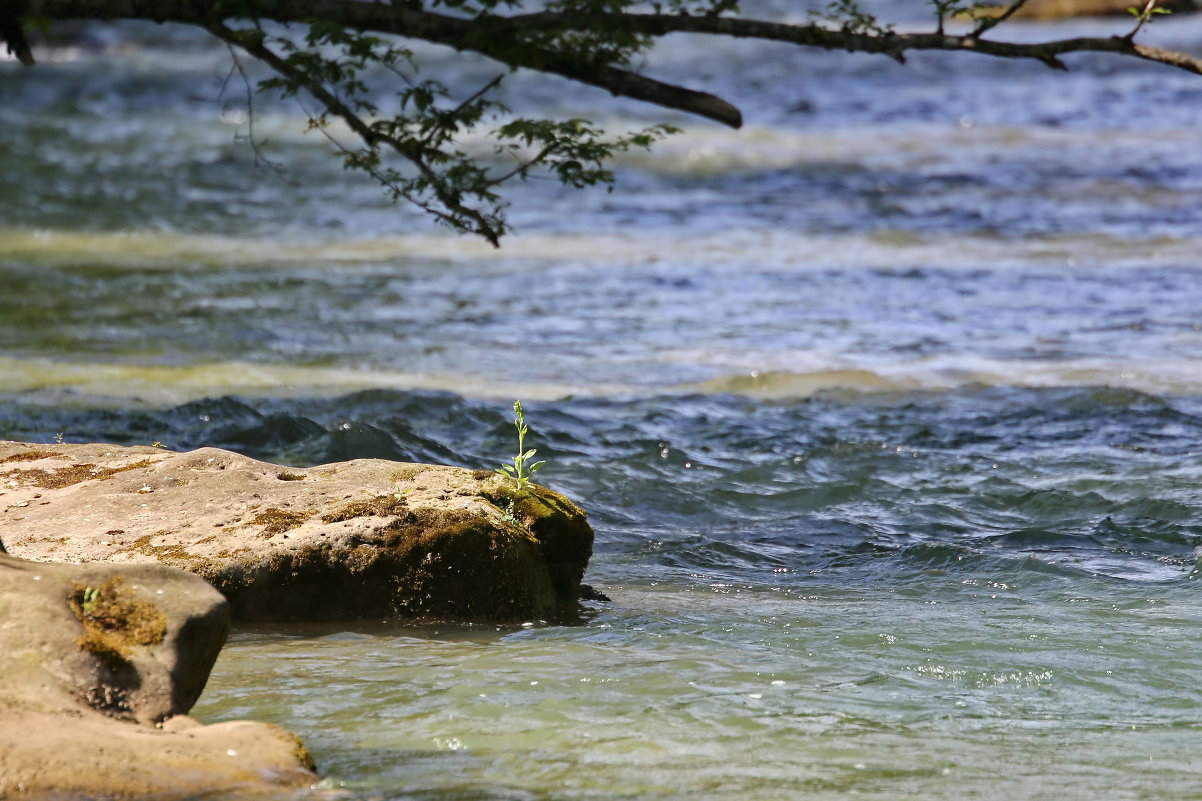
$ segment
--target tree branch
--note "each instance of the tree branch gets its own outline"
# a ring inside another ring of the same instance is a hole
[[[521,67],[558,75],[634,99],[703,116],[736,128],[743,124],[739,110],[719,97],[663,82],[606,64],[599,64],[576,54],[557,52],[494,36],[496,22],[506,18],[490,16],[475,20],[419,11],[402,6],[344,0],[240,0],[238,12],[213,13],[212,4],[177,0],[29,0],[30,13],[53,19],[142,19],[198,25],[207,29],[225,18],[261,19],[284,23],[308,23],[316,19],[327,20],[352,29],[410,37],[486,55],[512,67]]]
[[[1148,0],[1134,30],[1125,36],[1068,38],[1038,43],[1004,42],[982,36],[1015,15],[1028,0],[1011,0],[999,16],[979,22],[968,34],[897,33],[856,9],[855,0],[831,4],[851,10],[847,21],[838,18],[795,24],[725,16],[734,0],[713,0],[706,14],[626,12],[635,0],[576,5],[617,11],[547,11],[501,15],[494,10],[521,6],[520,2],[479,3],[487,9],[474,16],[451,16],[426,10],[417,0],[0,0],[0,37],[29,64],[33,60],[22,46],[20,20],[28,14],[47,19],[137,19],[195,25],[262,61],[280,76],[260,85],[309,94],[325,111],[307,113],[311,122],[343,152],[345,168],[364,170],[388,189],[395,200],[405,199],[457,230],[478,234],[496,246],[506,227],[503,200],[491,190],[539,165],[555,172],[564,184],[579,187],[613,180],[603,163],[618,151],[648,146],[671,129],[661,125],[608,142],[588,121],[513,120],[492,132],[498,154],[534,147],[534,157],[518,160],[515,168],[494,177],[471,156],[457,149],[456,136],[478,125],[487,111],[501,108],[484,97],[503,80],[503,72],[454,108],[440,108],[434,101],[450,95],[436,80],[415,83],[396,67],[397,57],[410,60],[412,55],[378,38],[377,34],[416,39],[482,55],[508,66],[561,76],[623,96],[700,115],[737,128],[742,122],[740,111],[720,97],[652,79],[628,68],[630,59],[657,38],[679,33],[780,42],[804,47],[882,54],[902,62],[909,51],[969,52],[1002,58],[1038,60],[1053,68],[1066,69],[1062,56],[1080,52],[1108,53],[1147,60],[1202,75],[1201,57],[1135,43],[1134,36],[1156,10],[1156,0]],[[358,73],[372,63],[394,71],[410,87],[400,93],[401,114],[369,121],[376,110]],[[327,114],[343,119],[365,146],[360,149],[336,140],[326,127]],[[302,26],[309,32],[301,46],[290,35],[272,36],[259,27],[262,21]],[[416,169],[402,173],[381,160],[381,151],[392,151]],[[322,55],[325,46],[343,49],[339,58]],[[935,3],[941,14],[955,5],[950,0]],[[254,27],[230,27],[233,20],[248,22]]]
[[[1004,58],[1033,59],[1051,64],[1064,55],[1082,52],[1111,53],[1150,60],[1202,75],[1202,58],[1179,52],[1137,45],[1125,37],[1081,37],[1037,43],[1015,43],[981,39],[973,33],[951,36],[934,33],[859,33],[830,29],[818,24],[790,24],[731,17],[643,14],[578,14],[539,12],[500,18],[490,24],[499,25],[498,31],[516,34],[521,31],[578,28],[600,25],[622,25],[643,35],[661,36],[673,33],[693,33],[775,41],[825,49],[882,54],[901,60],[906,52],[932,50],[970,52]]]
[[[238,46],[285,77],[297,81],[330,112],[343,119],[354,132],[371,148],[383,143],[391,147],[396,153],[412,163],[428,179],[437,199],[452,213],[448,213],[412,198],[407,198],[437,217],[453,224],[457,214],[469,219],[475,224],[475,232],[499,248],[500,231],[476,209],[463,205],[458,198],[444,188],[431,168],[413,149],[400,140],[372,128],[338,97],[319,82],[309,78],[295,69],[284,59],[263,44],[261,32],[254,30],[234,31],[220,24],[213,24],[206,27],[215,36],[229,44]]]
[[[0,42],[6,45],[7,52],[13,55],[25,66],[34,66],[35,62],[28,45],[22,26],[22,17],[28,12],[21,0],[8,0],[0,10]]]
[[[608,29],[655,37],[676,33],[694,33],[785,42],[802,46],[881,54],[901,60],[908,51],[934,50],[970,52],[1004,58],[1033,59],[1058,67],[1060,56],[1084,51],[1131,56],[1202,74],[1202,58],[1184,53],[1142,46],[1122,37],[1082,37],[1038,43],[1011,43],[982,39],[977,31],[965,35],[865,33],[829,29],[819,24],[788,24],[725,16],[694,16],[681,14],[540,12],[507,16],[487,15],[476,18],[451,17],[398,5],[341,0],[240,0],[237,12],[227,11],[221,16],[267,19],[283,23],[305,23],[321,18],[350,28],[415,38],[480,53],[507,64],[559,75],[605,89],[615,94],[701,115],[737,127],[741,122],[739,111],[721,98],[655,80],[615,66],[593,62],[581,56],[523,44],[521,35],[548,31]],[[54,19],[144,19],[195,24],[206,28],[215,22],[212,4],[181,0],[28,0],[28,13]],[[1012,14],[1025,3],[1015,0],[1003,15]]]
[[[1038,43],[1011,43],[980,38],[980,30],[956,37],[939,34],[860,33],[827,28],[819,24],[788,24],[725,16],[694,16],[682,14],[541,12],[503,16],[490,14],[475,18],[453,17],[399,5],[341,0],[239,0],[237,12],[227,10],[218,16],[273,20],[282,23],[307,23],[320,18],[351,28],[414,38],[482,54],[509,65],[563,76],[619,95],[689,112],[737,127],[742,123],[739,110],[719,97],[659,81],[573,53],[562,52],[523,42],[523,35],[568,30],[615,30],[654,38],[674,33],[694,33],[784,42],[809,47],[881,54],[902,60],[907,51],[936,50],[970,52],[1004,58],[1037,60],[1054,67],[1063,67],[1060,56],[1082,52],[1108,53],[1136,57],[1202,75],[1202,58],[1184,53],[1139,45],[1124,37],[1082,37]],[[207,28],[216,22],[212,4],[183,0],[28,0],[28,13],[54,19],[144,19],[194,24]],[[1014,0],[1001,19],[1016,12],[1026,0]]]

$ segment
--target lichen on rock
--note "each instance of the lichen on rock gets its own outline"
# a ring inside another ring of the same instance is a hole
[[[79,463],[61,467],[21,469],[7,471],[8,480],[43,489],[62,489],[85,481],[107,479],[118,473],[150,466],[155,463],[149,460],[142,460],[134,463],[112,467],[102,467],[89,463]],[[60,453],[49,456],[42,455],[38,458],[52,458],[61,457]]]

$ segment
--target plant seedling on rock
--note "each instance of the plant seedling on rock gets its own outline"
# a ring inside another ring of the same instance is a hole
[[[536,449],[524,449],[524,440],[528,430],[524,420],[524,411],[519,399],[514,401],[513,408],[516,416],[514,421],[518,436],[518,452],[512,459],[513,464],[502,464],[495,472],[513,479],[516,483],[518,491],[525,491],[534,473],[544,465],[546,461],[540,461],[528,464],[529,460],[535,456]]]

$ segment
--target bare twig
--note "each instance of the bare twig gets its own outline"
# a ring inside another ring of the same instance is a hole
[[[264,154],[255,132],[256,111],[254,105],[254,88],[236,51],[230,42],[226,41],[226,46],[230,54],[232,62],[231,70],[223,82],[219,99],[224,95],[230,79],[235,72],[241,77],[245,91],[245,100],[247,111],[247,135],[246,139],[254,155],[256,166],[262,165],[267,167],[279,179],[285,183],[295,187],[301,185],[287,176],[282,164],[273,161]]]
[[[523,161],[520,157],[514,156],[518,162],[518,166],[505,173],[490,180],[490,185],[499,185],[528,170],[548,156],[553,152],[553,148],[549,146],[539,151],[535,156]]]
[[[997,17],[986,17],[972,32],[970,36],[974,38],[978,38],[991,29],[1005,22],[1021,9],[1026,4],[1027,0],[1014,0],[1005,10],[1002,14]]]

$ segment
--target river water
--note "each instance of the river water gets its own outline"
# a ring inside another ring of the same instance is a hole
[[[289,180],[255,165],[238,78],[220,95],[230,55],[186,30],[136,26],[86,29],[80,42],[45,51],[36,70],[0,62],[0,437],[224,448],[295,465],[371,456],[492,468],[512,453],[511,399],[525,400],[533,444],[549,462],[538,478],[582,503],[599,535],[587,580],[613,600],[590,604],[584,624],[411,630],[378,620],[332,627],[284,626],[235,632],[195,713],[206,722],[246,717],[279,722],[304,736],[330,786],[362,799],[582,801],[586,799],[1169,799],[1202,797],[1202,615],[1195,577],[1202,531],[1202,79],[1156,66],[1077,56],[1066,75],[1033,65],[926,54],[908,63],[755,44],[671,39],[647,59],[654,74],[722,93],[742,106],[749,124],[736,133],[557,82],[512,75],[507,100],[516,111],[588,114],[615,128],[668,119],[688,127],[653,153],[620,160],[618,191],[574,193],[536,180],[513,193],[516,234],[499,250],[445,233],[342,171],[295,105],[259,100],[254,129]],[[423,48],[433,71],[462,86],[491,79],[497,68]],[[1157,21],[1148,40],[1198,52],[1202,19]],[[1015,27],[1019,38],[1122,32],[1121,20]]]

